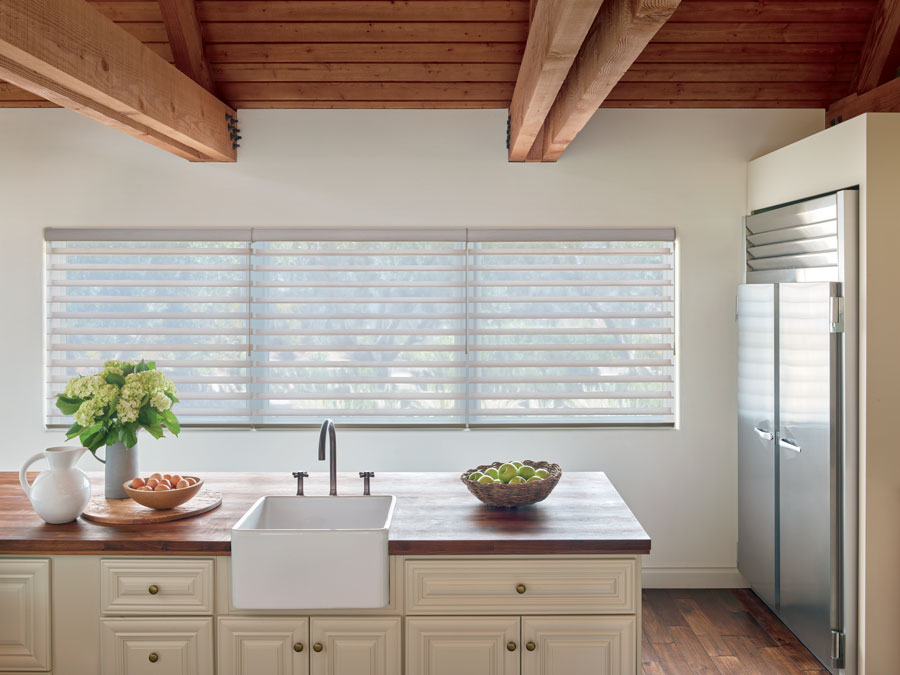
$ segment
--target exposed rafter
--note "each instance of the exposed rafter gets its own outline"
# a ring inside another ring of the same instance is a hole
[[[231,108],[100,13],[84,0],[1,0],[0,5],[0,77],[36,95],[90,117],[192,161],[234,161],[236,157],[229,121],[235,114]]]
[[[900,112],[900,77],[863,94],[852,94],[834,103],[828,107],[826,114],[826,125],[831,126],[862,114],[872,112]]]
[[[880,0],[871,24],[852,83],[851,91],[861,95],[894,78],[900,65],[900,0]]]
[[[215,85],[205,53],[201,28],[194,0],[159,0],[160,9],[176,67],[210,92],[215,93]]]
[[[578,133],[586,124],[653,37],[678,7],[680,0],[605,0],[586,39],[547,117],[544,127],[542,157],[544,161],[556,161]]]
[[[521,161],[525,160],[543,126],[544,121],[595,17],[603,0],[537,0],[522,61],[510,105],[509,161]]]

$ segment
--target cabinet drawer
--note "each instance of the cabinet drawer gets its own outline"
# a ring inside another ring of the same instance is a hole
[[[407,614],[591,614],[630,614],[635,612],[635,586],[636,564],[633,559],[589,559],[585,560],[541,558],[517,559],[407,559],[405,563],[405,593]]]
[[[213,675],[213,657],[212,618],[164,618],[153,618],[101,619],[101,675]]]
[[[116,559],[101,559],[101,611],[105,614],[117,615],[180,614],[209,615],[213,614],[213,561],[208,559]]]

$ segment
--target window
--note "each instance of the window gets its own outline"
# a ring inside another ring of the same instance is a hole
[[[344,424],[465,426],[558,424],[671,425],[674,420],[674,234],[672,230],[500,230],[459,228],[423,230],[303,230],[299,229],[207,230],[47,230],[47,424],[67,423],[54,406],[55,396],[72,375],[99,368],[106,359],[148,359],[167,373],[179,387],[179,416],[185,425],[264,427],[318,423],[325,416]]]

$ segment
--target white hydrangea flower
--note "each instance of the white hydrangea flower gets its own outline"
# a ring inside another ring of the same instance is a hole
[[[172,402],[164,393],[155,393],[150,400],[150,405],[157,410],[161,412],[168,410],[171,406]]]
[[[64,396],[83,400],[74,416],[77,423],[84,428],[91,427],[108,414],[110,408],[114,409],[117,417],[110,421],[114,424],[127,424],[137,421],[142,408],[148,404],[157,411],[164,412],[171,409],[172,402],[168,395],[174,396],[177,392],[175,385],[162,372],[155,370],[145,370],[141,372],[135,372],[136,364],[131,362],[111,360],[104,363],[104,369],[98,374],[74,377],[67,384],[64,391]],[[125,383],[121,386],[106,382],[106,378],[111,372],[124,377]]]

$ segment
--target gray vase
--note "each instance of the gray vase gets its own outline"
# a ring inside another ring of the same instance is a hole
[[[139,475],[138,458],[138,445],[127,449],[122,442],[118,442],[113,445],[106,446],[106,458],[98,460],[105,464],[105,498],[110,499],[123,499],[128,497],[123,487],[125,482]]]

